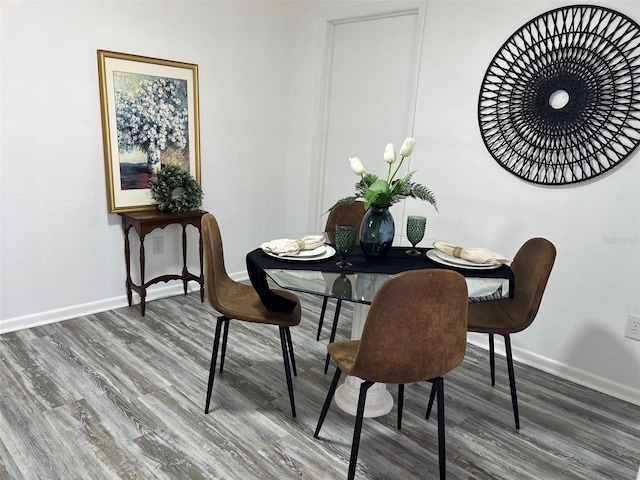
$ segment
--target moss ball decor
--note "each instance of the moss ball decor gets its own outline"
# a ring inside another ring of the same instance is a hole
[[[157,203],[159,211],[168,212],[181,212],[195,210],[202,204],[203,191],[201,187],[192,175],[181,167],[172,165],[164,168],[148,183],[153,200]]]

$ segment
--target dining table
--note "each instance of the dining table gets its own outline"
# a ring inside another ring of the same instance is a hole
[[[464,261],[454,262],[433,247],[416,247],[420,255],[408,255],[406,246],[393,246],[383,258],[369,258],[357,247],[347,257],[351,266],[341,269],[337,264],[338,257],[331,236],[326,236],[327,243],[321,254],[311,255],[300,251],[298,255],[280,256],[257,248],[247,254],[246,261],[249,278],[266,308],[272,311],[287,312],[296,304],[272,291],[271,284],[287,290],[348,301],[354,304],[351,332],[351,340],[360,339],[371,302],[380,286],[392,275],[409,270],[439,268],[457,271],[465,278],[470,302],[492,301],[513,296],[515,279],[512,270],[507,264],[479,265]],[[377,383],[368,392],[364,417],[375,417],[387,414],[393,408],[393,398],[383,383]],[[356,414],[361,378],[347,376],[343,384],[337,388],[334,399],[338,407],[352,415]]]

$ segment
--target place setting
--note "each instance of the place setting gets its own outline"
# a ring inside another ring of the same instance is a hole
[[[450,243],[441,241],[437,241],[432,243],[434,248],[427,251],[426,256],[432,261],[439,264],[452,267],[479,270],[494,270],[510,263],[510,260],[499,254],[488,249],[475,247],[471,248],[460,247]]]
[[[332,246],[325,243],[325,235],[308,235],[298,239],[281,238],[262,243],[259,248],[266,254],[274,258],[285,261],[303,262],[324,261],[334,257],[336,254],[336,249]]]

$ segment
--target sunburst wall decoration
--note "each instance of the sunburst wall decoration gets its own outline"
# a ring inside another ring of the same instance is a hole
[[[632,153],[640,141],[640,28],[636,22],[613,10],[598,6],[576,5],[554,9],[535,18],[520,28],[504,43],[491,62],[483,78],[478,105],[478,119],[483,140],[490,153],[500,165],[515,175],[532,183],[557,185],[581,182],[599,175],[615,167]]]

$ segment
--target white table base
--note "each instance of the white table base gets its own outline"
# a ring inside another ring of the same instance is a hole
[[[365,407],[364,416],[368,418],[382,416],[390,412],[393,406],[393,400],[384,383],[377,383],[368,389]],[[337,388],[334,397],[336,405],[344,411],[352,415],[356,415],[360,389],[360,385],[363,380],[357,377],[347,376],[343,384]],[[364,304],[357,303],[355,304],[351,335],[351,340],[356,340],[360,339],[366,318],[369,310],[369,306]]]

